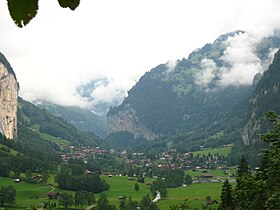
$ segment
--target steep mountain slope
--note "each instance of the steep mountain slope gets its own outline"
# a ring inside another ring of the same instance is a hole
[[[3,54],[0,53],[0,131],[5,137],[9,139],[13,139],[17,137],[17,102],[19,87],[15,74],[9,63]]]
[[[77,130],[74,126],[68,123],[60,117],[52,115],[52,114],[45,110],[43,110],[29,102],[23,100],[23,99],[19,98],[19,105],[18,118],[20,126],[26,127],[32,130],[36,131],[35,127],[38,128],[40,133],[45,133],[58,139],[63,139],[67,140],[72,143],[70,144],[79,145],[102,146],[106,146],[106,143],[94,134],[89,132],[81,132]]]
[[[259,82],[252,97],[250,101],[250,106],[245,127],[244,128],[242,133],[242,137],[244,144],[248,145],[256,143],[259,139],[259,134],[266,132],[270,125],[265,118],[265,113],[268,111],[273,111],[280,115],[280,105],[279,107],[280,101],[280,50],[275,55],[273,62],[269,67],[269,68],[264,74],[262,78]]]
[[[81,132],[74,128],[75,127],[62,119],[53,115],[45,110],[43,110],[28,102],[18,97],[18,84],[14,72],[6,58],[0,52],[0,140],[1,149],[0,152],[0,176],[9,176],[11,170],[13,172],[15,177],[19,177],[21,172],[26,172],[26,170],[39,171],[53,170],[61,160],[60,154],[65,149],[69,149],[64,145],[88,145],[93,146],[106,147],[108,144],[90,132]]]
[[[246,160],[250,163],[251,166],[259,166],[261,159],[260,153],[269,146],[265,143],[260,140],[260,135],[265,133],[270,130],[272,125],[265,117],[265,113],[269,111],[273,111],[279,115],[280,113],[280,106],[279,108],[280,98],[279,90],[280,88],[280,50],[275,55],[274,59],[272,63],[264,74],[258,82],[249,102],[249,106],[245,117],[245,121],[244,126],[242,132],[242,138],[236,140],[232,149],[228,157],[228,165],[235,165],[239,163],[241,156],[245,156]]]
[[[69,107],[56,105],[51,103],[44,102],[38,104],[38,107],[45,109],[51,113],[52,113],[57,116],[62,118],[73,125],[74,125],[77,130],[82,131],[88,132],[92,132],[99,136],[103,138],[107,135],[106,129],[106,119],[103,119],[102,116],[99,116],[95,114],[91,111],[90,110],[78,107],[72,107],[74,106]]]
[[[258,40],[254,39],[242,31],[238,31],[220,36],[213,44],[207,44],[202,48],[195,51],[189,55],[188,59],[179,60],[175,63],[169,62],[158,66],[145,74],[133,88],[129,91],[128,95],[120,106],[111,108],[107,116],[109,133],[128,132],[134,135],[134,139],[143,137],[149,140],[162,139],[170,139],[171,143],[177,146],[187,146],[187,142],[207,144],[211,142],[231,142],[236,138],[240,138],[244,114],[247,108],[248,101],[253,89],[253,79],[254,75],[266,68],[271,60],[271,55],[275,48],[280,48],[280,40],[278,35]],[[245,78],[240,76],[242,72],[251,75]]]

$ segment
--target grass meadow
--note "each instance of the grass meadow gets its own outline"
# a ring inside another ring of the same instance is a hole
[[[219,154],[224,156],[228,156],[228,155],[230,152],[232,147],[230,146],[225,146],[227,147],[213,148],[206,148],[202,150],[193,152],[194,157],[195,156],[200,155],[208,155],[209,153],[213,155],[214,154],[219,153]]]
[[[217,200],[218,202],[220,201],[220,197],[222,185],[222,183],[204,183],[202,184],[193,184],[189,186],[185,187],[170,189],[168,189],[168,197],[165,199],[159,201],[158,204],[160,210],[166,210],[170,209],[170,205],[174,204],[183,203],[185,199],[188,199],[191,210],[196,208],[201,209],[201,204],[206,202],[205,201],[206,196],[211,196],[211,198]],[[216,207],[219,205],[214,205],[211,207]]]
[[[37,206],[37,204],[48,201],[47,200],[46,192],[47,194],[53,188],[50,186],[45,186],[37,184],[33,184],[22,182],[18,183],[14,183],[13,179],[9,178],[0,177],[0,186],[6,186],[11,185],[15,187],[16,191],[16,206],[24,207]]]
[[[201,209],[201,204],[205,202],[205,197],[209,195],[213,199],[220,201],[220,195],[221,191],[222,183],[203,183],[199,184],[194,184],[190,185],[190,186],[172,189],[168,189],[168,197],[159,201],[157,204],[161,210],[170,210],[170,205],[175,204],[182,202],[187,198],[190,203],[191,210],[195,208]],[[15,187],[17,192],[16,201],[16,206],[12,208],[8,208],[14,210],[33,207],[40,206],[40,203],[48,202],[47,193],[52,190],[62,192],[66,192],[70,193],[74,195],[75,192],[58,189],[56,185],[52,186],[48,185],[31,184],[23,182],[18,183],[14,183],[12,179],[8,178],[0,177],[0,186],[4,186],[11,185]],[[138,183],[140,188],[138,192],[134,191],[134,186],[137,180],[128,180],[128,177],[115,176],[111,177],[103,176],[103,178],[110,184],[110,189],[104,193],[108,195],[109,202],[115,205],[119,210],[119,196],[124,196],[128,197],[131,196],[133,200],[140,200],[148,194],[152,197],[149,187],[144,183]],[[49,184],[54,184],[54,175],[51,175],[51,177],[49,180]],[[155,179],[146,178],[144,182],[151,182]],[[100,194],[95,194],[97,200]],[[216,208],[218,206],[214,204],[212,207]]]

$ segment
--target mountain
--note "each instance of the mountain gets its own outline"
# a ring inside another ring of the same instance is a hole
[[[77,130],[82,131],[88,132],[92,132],[99,136],[103,138],[105,137],[107,133],[106,128],[106,118],[103,117],[93,113],[92,111],[83,108],[71,106],[61,106],[50,103],[44,102],[40,103],[38,103],[38,107],[45,109],[51,113],[52,113],[57,116],[62,118],[71,124],[74,125]]]
[[[255,88],[248,102],[248,108],[245,116],[244,117],[244,125],[242,131],[241,138],[236,139],[232,148],[231,152],[228,157],[228,165],[237,165],[239,162],[242,156],[244,156],[251,166],[259,166],[261,161],[261,157],[259,154],[263,152],[264,149],[268,148],[269,145],[264,142],[260,141],[260,135],[265,133],[272,128],[272,124],[265,117],[265,112],[272,111],[279,115],[280,113],[280,109],[279,105],[280,101],[280,96],[279,92],[280,86],[280,50],[275,55],[273,61],[267,70],[261,75],[256,76]]]
[[[14,71],[5,57],[1,52],[0,55],[0,108],[0,132],[8,139],[13,139],[17,137],[17,108],[18,102],[17,102],[19,87]]]
[[[192,52],[187,59],[178,60],[175,62],[169,62],[159,65],[141,77],[137,84],[129,91],[127,96],[120,106],[112,107],[107,114],[108,130],[110,135],[116,135],[116,133],[131,133],[134,139],[140,138],[144,138],[150,141],[155,140],[158,142],[163,141],[165,145],[175,146],[179,148],[185,148],[194,145],[207,145],[222,144],[232,142],[237,138],[241,138],[241,134],[244,123],[244,117],[248,107],[250,97],[259,78],[253,76],[266,69],[271,61],[273,52],[280,47],[280,39],[278,34],[258,40],[254,38],[242,31],[236,31],[220,36],[211,44],[207,44],[203,47]],[[241,77],[245,75],[248,77]]]
[[[18,177],[28,170],[37,171],[52,171],[62,162],[61,158],[61,154],[69,149],[69,145],[80,146],[86,146],[107,148],[108,144],[93,133],[78,131],[74,126],[63,119],[50,113],[45,109],[41,109],[33,104],[18,97],[18,93],[19,85],[16,79],[15,73],[4,55],[0,53],[0,140],[1,149],[0,154],[0,176],[9,176],[11,171],[13,171],[13,176]]]
[[[280,113],[280,105],[279,107],[280,99],[280,50],[275,55],[274,59],[272,63],[267,70],[263,75],[261,79],[258,83],[255,90],[253,95],[250,100],[250,105],[247,117],[245,126],[242,133],[242,138],[245,145],[249,145],[254,144],[259,141],[259,134],[264,133],[270,128],[270,124],[265,118],[265,113],[269,111],[273,111],[279,115]]]
[[[41,109],[33,104],[20,98],[19,99],[18,122],[20,126],[30,129],[40,134],[46,134],[57,139],[58,142],[64,140],[68,141],[70,144],[74,145],[95,146],[99,146],[103,147],[106,146],[106,142],[101,139],[92,132],[86,132],[78,131],[74,126],[63,119],[50,113],[46,109]]]

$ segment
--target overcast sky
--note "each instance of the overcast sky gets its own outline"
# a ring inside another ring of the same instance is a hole
[[[99,101],[109,102],[124,95],[145,72],[156,66],[169,60],[182,59],[195,49],[212,42],[220,35],[235,30],[244,30],[256,35],[263,35],[271,32],[275,29],[280,28],[280,0],[158,0],[104,0],[100,1],[82,0],[80,5],[74,12],[60,7],[56,0],[40,0],[38,15],[24,28],[20,29],[13,22],[9,15],[5,0],[0,1],[0,50],[10,62],[17,76],[20,86],[20,95],[27,100],[46,100],[63,105],[78,105],[83,106],[88,103],[77,93],[77,89],[81,84],[85,84],[91,81],[107,78],[108,82],[100,84],[92,95]]]

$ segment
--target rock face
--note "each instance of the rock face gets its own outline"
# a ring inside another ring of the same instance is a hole
[[[244,144],[248,146],[248,145],[253,144],[257,141],[258,141],[259,136],[257,135],[260,133],[261,129],[261,124],[260,119],[257,119],[256,114],[255,112],[252,112],[252,114],[250,118],[245,125],[242,133],[242,137]]]
[[[260,135],[265,133],[271,129],[271,124],[265,118],[265,113],[269,111],[273,111],[279,115],[280,113],[280,105],[279,107],[280,99],[280,50],[275,55],[274,60],[256,86],[253,96],[251,98],[249,107],[248,114],[242,134],[242,138],[245,145],[252,145],[259,141]]]
[[[134,138],[138,138],[142,137],[148,140],[152,140],[157,139],[158,135],[154,133],[149,129],[142,124],[138,118],[134,109],[130,104],[125,104],[124,108],[120,110],[113,115],[108,115],[108,132],[109,134],[117,132],[121,132],[125,131],[133,134]]]
[[[8,139],[13,139],[17,137],[17,112],[18,98],[18,94],[19,86],[14,74],[10,73],[6,67],[1,63],[0,64],[0,132]]]

